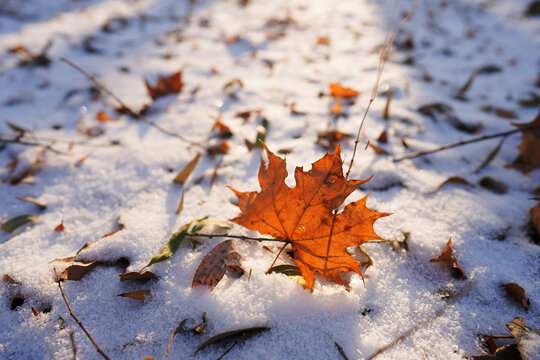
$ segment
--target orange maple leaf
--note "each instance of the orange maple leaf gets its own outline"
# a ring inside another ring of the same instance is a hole
[[[238,197],[238,205],[243,213],[231,221],[262,234],[267,234],[291,244],[295,260],[305,280],[307,288],[312,292],[315,272],[349,288],[341,278],[341,273],[352,271],[362,276],[359,264],[347,251],[348,247],[357,246],[374,239],[384,240],[375,233],[373,225],[376,220],[389,214],[372,211],[365,206],[367,197],[349,204],[338,215],[334,213],[349,195],[362,184],[370,180],[347,180],[343,174],[339,145],[333,154],[327,154],[313,164],[310,171],[304,172],[302,167],[297,167],[295,171],[296,188],[289,188],[284,181],[288,174],[285,160],[277,156],[264,145],[268,159],[268,164],[262,158],[258,176],[261,188],[261,192],[240,192],[231,188]]]

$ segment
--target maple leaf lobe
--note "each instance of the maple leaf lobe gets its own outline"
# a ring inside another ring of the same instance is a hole
[[[261,192],[240,192],[230,187],[238,198],[238,205],[242,213],[231,221],[262,234],[270,235],[291,244],[295,259],[306,282],[306,287],[312,291],[315,272],[346,286],[341,277],[341,272],[353,271],[361,275],[359,263],[347,252],[347,247],[356,246],[374,239],[383,239],[374,232],[373,225],[376,220],[390,214],[374,212],[365,206],[367,197],[349,204],[339,214],[334,214],[334,210],[338,209],[347,197],[362,184],[370,180],[347,180],[343,175],[343,165],[339,145],[332,154],[327,154],[312,164],[312,169],[306,172],[302,167],[297,167],[294,174],[296,186],[292,188],[286,185],[285,180],[288,174],[285,160],[275,155],[264,145],[268,159],[268,163],[261,157],[261,164],[258,177],[261,188]]]

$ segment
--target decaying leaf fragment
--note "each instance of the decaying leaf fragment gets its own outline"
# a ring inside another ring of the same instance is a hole
[[[183,185],[187,180],[189,176],[193,171],[200,160],[201,154],[199,153],[185,166],[183,170],[179,172],[173,180],[173,182]]]
[[[459,266],[455,257],[453,253],[453,249],[451,247],[451,238],[447,241],[447,246],[443,253],[437,257],[429,260],[431,262],[440,262],[447,267],[452,270],[452,275],[456,278],[466,279],[467,278],[463,270]]]
[[[151,295],[151,294],[150,290],[138,290],[129,292],[125,293],[119,294],[117,296],[123,297],[127,297],[138,301],[143,301],[146,299],[144,298]]]
[[[208,339],[201,344],[195,351],[194,355],[200,351],[211,345],[233,340],[237,343],[248,338],[265,331],[269,330],[271,329],[263,325],[258,327],[253,327],[235,330],[227,331],[216,335]]]
[[[526,298],[525,291],[521,286],[516,283],[507,283],[502,285],[502,287],[506,290],[507,294],[513,298],[516,301],[522,305],[525,310],[528,310],[530,303],[529,299]]]
[[[12,233],[19,228],[29,223],[34,222],[38,219],[38,215],[20,215],[7,220],[1,224],[0,228],[4,231],[10,233]]]
[[[238,205],[242,213],[231,221],[262,234],[267,234],[291,244],[294,255],[294,259],[306,281],[306,288],[313,290],[315,272],[348,288],[341,276],[342,272],[355,272],[362,276],[359,263],[347,251],[348,247],[357,246],[374,239],[383,239],[374,232],[373,225],[376,220],[389,214],[372,211],[366,207],[367,196],[360,200],[349,204],[338,214],[334,214],[348,196],[362,184],[370,180],[347,180],[343,175],[341,154],[339,145],[333,154],[327,154],[313,164],[310,171],[304,172],[302,167],[297,167],[295,173],[296,187],[290,189],[284,181],[288,174],[284,160],[274,154],[265,146],[269,161],[267,164],[262,158],[259,173],[260,192],[240,192],[231,188],[238,198]]]
[[[123,273],[119,274],[120,280],[121,281],[147,281],[152,279],[156,279],[157,277],[155,274],[149,271],[144,271],[146,272],[135,272]]]
[[[540,127],[527,130],[522,132],[522,142],[518,147],[520,154],[514,162],[512,166],[520,169],[524,174],[536,168],[540,167]],[[516,124],[516,126],[521,127],[532,126],[530,125],[540,124],[540,111],[533,122],[522,124]]]
[[[335,115],[339,115],[343,113],[341,105],[343,100],[350,102],[353,102],[355,98],[359,95],[358,91],[354,89],[344,87],[338,83],[330,83],[330,96],[334,97],[334,103],[331,108],[331,113]]]
[[[159,253],[155,255],[145,267],[149,267],[150,265],[164,261],[170,258],[176,252],[186,236],[199,232],[204,229],[214,229],[214,233],[218,233],[221,231],[226,230],[231,228],[231,226],[225,222],[206,217],[192,221],[184,225],[175,233],[170,237],[167,244],[161,249]]]
[[[235,277],[240,277],[243,273],[240,262],[241,256],[238,251],[234,240],[227,240],[214,247],[203,259],[194,275],[192,287],[205,286],[213,289],[223,277],[227,271],[231,271],[231,275]]]
[[[182,77],[182,71],[179,71],[167,77],[158,76],[157,82],[155,86],[150,85],[146,79],[145,81],[145,85],[147,89],[149,96],[154,100],[165,95],[178,93],[182,90],[183,86]]]

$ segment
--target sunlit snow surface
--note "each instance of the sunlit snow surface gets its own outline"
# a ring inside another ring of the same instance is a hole
[[[326,152],[315,142],[318,133],[330,127],[355,135],[374,83],[386,25],[392,9],[392,1],[271,1],[253,0],[244,8],[235,1],[177,1],[173,0],[107,1],[6,1],[0,4],[0,132],[13,133],[7,122],[30,129],[36,137],[62,139],[54,146],[68,154],[47,153],[44,168],[25,184],[0,186],[0,220],[31,213],[40,215],[38,221],[14,234],[0,233],[0,274],[10,274],[21,285],[0,284],[0,359],[72,359],[71,331],[80,360],[101,358],[70,315],[54,280],[54,268],[60,273],[68,264],[51,260],[71,256],[88,241],[96,242],[84,252],[86,259],[114,260],[123,256],[132,260],[128,271],[139,271],[183,223],[205,216],[228,220],[239,213],[227,184],[242,191],[258,191],[259,151],[248,152],[243,139],[254,140],[258,123],[234,117],[238,111],[261,109],[270,123],[266,143],[275,152],[285,149],[289,174],[299,165],[306,169]],[[448,310],[378,358],[383,359],[456,359],[484,352],[476,334],[507,334],[506,323],[520,315],[534,328],[540,328],[539,247],[529,241],[526,230],[534,189],[540,185],[540,171],[524,174],[505,166],[517,158],[520,135],[509,136],[494,161],[478,173],[473,172],[500,140],[485,141],[414,160],[393,163],[390,157],[363,150],[367,137],[374,141],[387,128],[390,142],[382,147],[397,156],[474,136],[457,130],[443,120],[435,122],[415,110],[422,105],[438,102],[450,104],[463,122],[483,124],[481,135],[512,129],[512,122],[531,122],[539,109],[519,107],[518,101],[540,91],[534,84],[539,70],[540,20],[522,15],[529,1],[435,1],[423,1],[396,41],[401,44],[412,35],[414,49],[393,51],[382,78],[380,92],[394,89],[388,122],[382,116],[386,95],[378,96],[364,125],[362,141],[350,177],[374,178],[349,198],[355,201],[370,192],[368,207],[394,215],[377,221],[374,229],[387,240],[402,240],[402,232],[410,232],[407,251],[379,243],[365,245],[375,263],[365,272],[365,285],[356,274],[350,278],[351,291],[318,277],[312,294],[282,274],[264,275],[275,256],[258,243],[237,241],[245,269],[252,269],[251,278],[223,279],[213,291],[191,288],[192,277],[202,259],[222,238],[205,240],[194,250],[185,245],[169,260],[150,267],[160,279],[144,284],[119,282],[119,267],[98,267],[80,281],[65,281],[63,287],[74,311],[106,354],[115,359],[164,358],[170,335],[183,318],[195,324],[206,311],[209,331],[202,337],[178,334],[173,340],[170,359],[188,359],[207,337],[232,329],[263,325],[272,329],[235,347],[225,358],[238,359],[337,359],[336,341],[351,359],[364,359],[449,303],[439,293],[441,289],[457,291],[471,282],[471,288]],[[220,157],[204,156],[185,187],[184,211],[175,215],[182,188],[171,180],[200,150],[123,115],[119,121],[99,125],[94,116],[100,110],[112,115],[117,104],[105,96],[94,102],[88,89],[94,84],[59,58],[66,57],[96,76],[134,110],[150,102],[143,81],[184,69],[182,93],[155,101],[148,118],[192,141],[206,143],[218,113],[234,133],[213,187],[209,182]],[[328,85],[334,81],[362,92],[346,118],[334,121],[329,114]],[[19,44],[37,53],[51,40],[50,67],[18,67],[19,57],[7,51]],[[8,176],[8,164],[18,157],[21,166],[31,161],[40,150],[11,144],[0,151],[0,176]],[[428,262],[442,252],[449,237],[467,280],[457,280],[441,265]],[[528,312],[504,295],[501,283],[519,282],[532,302]],[[502,72],[477,76],[466,94],[467,102],[454,97],[473,71],[487,65],[498,65]],[[76,130],[82,107],[84,124],[103,127],[104,135],[88,140]],[[498,195],[477,185],[487,175],[507,184],[509,193]],[[148,287],[153,295],[142,304],[116,295]],[[427,194],[450,176],[462,176],[477,187],[447,185],[434,194]],[[235,77],[245,85],[232,102],[222,86]],[[514,111],[520,118],[507,120],[482,109],[490,106]],[[537,336],[522,344],[532,360],[540,358]],[[212,347],[197,353],[196,359],[216,359],[226,348]],[[15,196],[31,196],[48,205],[43,213]],[[111,147],[69,146],[69,140],[98,144],[121,143]],[[295,21],[280,29],[266,25],[271,20],[286,20],[288,16]],[[354,142],[343,143],[343,155],[348,165]],[[117,216],[126,228],[107,239],[101,236],[116,229]],[[13,312],[9,307],[15,295],[27,300]],[[293,103],[307,115],[295,116],[285,104]],[[245,40],[228,46],[224,39],[239,34]],[[400,20],[412,2],[403,1],[397,13]],[[316,45],[318,37],[329,38],[330,46]],[[257,236],[236,225],[233,233]],[[34,317],[31,308],[51,310]],[[52,231],[63,220],[65,232]],[[77,168],[74,164],[87,154],[88,158]],[[85,40],[97,53],[85,51]],[[411,148],[403,148],[402,136]]]

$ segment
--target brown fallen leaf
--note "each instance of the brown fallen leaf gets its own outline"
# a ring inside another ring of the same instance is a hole
[[[150,85],[148,81],[145,78],[145,84],[148,93],[152,100],[156,100],[157,98],[171,94],[175,94],[179,93],[182,89],[184,85],[182,81],[182,70],[181,70],[167,77],[159,76],[155,86]]]
[[[381,143],[387,143],[388,141],[388,134],[386,130],[384,130],[379,136],[377,139],[378,142]]]
[[[120,294],[116,295],[122,297],[126,297],[139,301],[143,301],[146,299],[144,298],[151,295],[151,294],[150,290],[136,290],[138,291],[133,291],[125,293]]]
[[[118,218],[117,216],[116,222],[119,227],[118,229],[108,233],[102,236],[102,238],[110,237],[111,236],[115,234],[120,231],[121,231],[125,229],[125,224],[122,223],[119,216]]]
[[[187,328],[186,323],[188,320],[187,318],[182,320],[173,332],[170,337],[167,350],[165,357],[168,357],[171,349],[172,341],[175,335],[179,333],[186,335],[192,334],[195,335],[202,335],[206,333],[207,323],[206,312],[204,312],[202,316],[202,322],[196,326],[191,329]]]
[[[369,143],[369,147],[373,149],[376,154],[384,155],[388,155],[390,153],[381,147],[372,143]]]
[[[192,173],[195,168],[201,157],[201,154],[199,153],[185,166],[183,170],[179,172],[173,180],[173,182],[184,185],[183,184],[187,181],[187,179],[191,173]]]
[[[59,232],[63,232],[65,229],[63,222],[63,220],[61,220],[60,224],[55,227],[54,231]]]
[[[463,178],[458,176],[453,176],[451,177],[450,177],[444,181],[433,190],[429,192],[425,193],[427,194],[431,194],[435,193],[441,189],[441,188],[447,184],[459,184],[474,187],[476,186]]]
[[[175,212],[175,214],[179,215],[183,209],[184,203],[184,189],[182,189],[182,191],[180,199],[179,204]]]
[[[531,223],[534,229],[536,230],[537,234],[540,234],[540,202],[538,202],[537,205],[530,209],[530,211],[529,211]]]
[[[524,174],[536,168],[540,167],[540,132],[539,128],[534,128],[522,132],[522,142],[518,147],[520,154],[511,166],[520,169]],[[524,127],[540,123],[540,110],[538,114],[533,122],[522,124],[516,124],[517,127]]]
[[[20,284],[19,282],[14,279],[13,278],[10,274],[4,274],[3,277],[3,282],[10,284]]]
[[[355,98],[359,95],[358,91],[354,89],[344,87],[338,83],[330,83],[330,96],[334,97],[334,104],[332,105],[330,110],[333,115],[339,115],[343,114],[342,105],[342,100],[348,100],[349,102],[353,102]]]
[[[351,135],[341,132],[337,130],[327,130],[319,132],[316,143],[318,144],[326,150],[330,151],[336,148],[338,144],[342,141],[347,141],[351,136]]]
[[[123,273],[119,274],[120,280],[121,281],[147,281],[152,279],[156,279],[157,277],[155,274],[149,271],[144,271],[146,272],[135,272]]]
[[[239,343],[241,341],[260,333],[271,329],[265,326],[261,326],[259,327],[253,327],[235,330],[227,331],[216,335],[210,338],[205,341],[198,347],[194,353],[194,355],[200,351],[213,344],[220,343],[226,341],[235,341],[235,343]]]
[[[507,294],[511,296],[514,300],[521,304],[525,310],[528,310],[530,303],[529,299],[526,298],[525,291],[523,288],[516,283],[507,283],[502,285],[502,287],[506,290]]]
[[[100,122],[105,122],[116,121],[120,119],[114,119],[109,116],[109,115],[102,111],[99,111],[96,115],[96,120]]]
[[[504,109],[500,108],[495,108],[494,110],[494,114],[499,117],[507,119],[516,119],[519,117],[515,113],[509,110]]]
[[[77,255],[84,250],[90,246],[94,244],[94,242],[88,242],[84,244],[76,253],[76,255]]]
[[[329,38],[325,36],[322,36],[317,38],[316,45],[330,46],[330,42]]]
[[[223,277],[232,264],[233,265],[241,268],[240,259],[241,257],[238,251],[234,240],[227,240],[219,244],[210,251],[203,259],[194,275],[192,287],[205,286],[213,289]]]
[[[492,191],[493,193],[500,194],[504,194],[508,192],[508,189],[507,185],[498,180],[491,177],[485,177],[480,180],[479,185],[488,190]]]
[[[210,145],[207,149],[207,153],[212,156],[213,156],[221,154],[226,154],[230,151],[230,146],[226,140],[223,140],[218,144],[211,146]]]
[[[218,117],[215,122],[211,129],[211,130],[215,130],[217,131],[217,135],[221,138],[227,139],[233,136],[232,129],[231,131],[230,127],[225,124],[221,121],[220,117]]]
[[[467,278],[463,270],[459,266],[455,257],[453,253],[453,249],[451,247],[451,238],[447,241],[447,246],[443,253],[437,257],[429,260],[431,262],[440,262],[447,267],[452,270],[452,276],[456,278],[465,279]]]
[[[443,119],[455,128],[462,131],[469,133],[475,133],[481,130],[484,127],[480,124],[471,124],[465,123],[460,120],[455,113],[453,109],[450,105],[442,103],[433,103],[431,104],[425,105],[418,108],[417,111],[425,115],[430,117],[435,122],[439,119]]]
[[[29,202],[35,205],[41,210],[45,210],[47,206],[44,204],[39,202],[39,201],[32,197],[22,197],[16,196],[17,199]]]
[[[69,280],[78,281],[81,279],[97,266],[97,265],[101,263],[100,261],[91,262],[86,264],[83,263],[70,265],[60,274],[59,279],[62,280]]]
[[[260,192],[240,192],[231,188],[238,198],[238,205],[242,214],[231,221],[262,234],[266,234],[290,244],[294,255],[294,259],[306,281],[306,287],[312,291],[316,272],[348,288],[340,276],[342,272],[355,272],[362,276],[359,263],[347,252],[347,247],[356,246],[375,239],[383,240],[374,232],[373,225],[376,220],[390,214],[374,212],[366,207],[367,197],[349,204],[337,215],[333,212],[340,207],[348,196],[362,184],[370,180],[348,180],[343,175],[343,165],[339,145],[333,154],[327,154],[313,164],[310,172],[304,172],[302,167],[297,167],[295,173],[296,187],[290,189],[284,181],[288,174],[285,161],[274,154],[265,146],[268,164],[262,158],[259,173]]]
[[[236,117],[242,118],[244,122],[247,122],[253,119],[254,118],[259,117],[262,113],[262,109],[256,109],[252,110],[247,110],[240,112],[236,113],[235,116]]]

